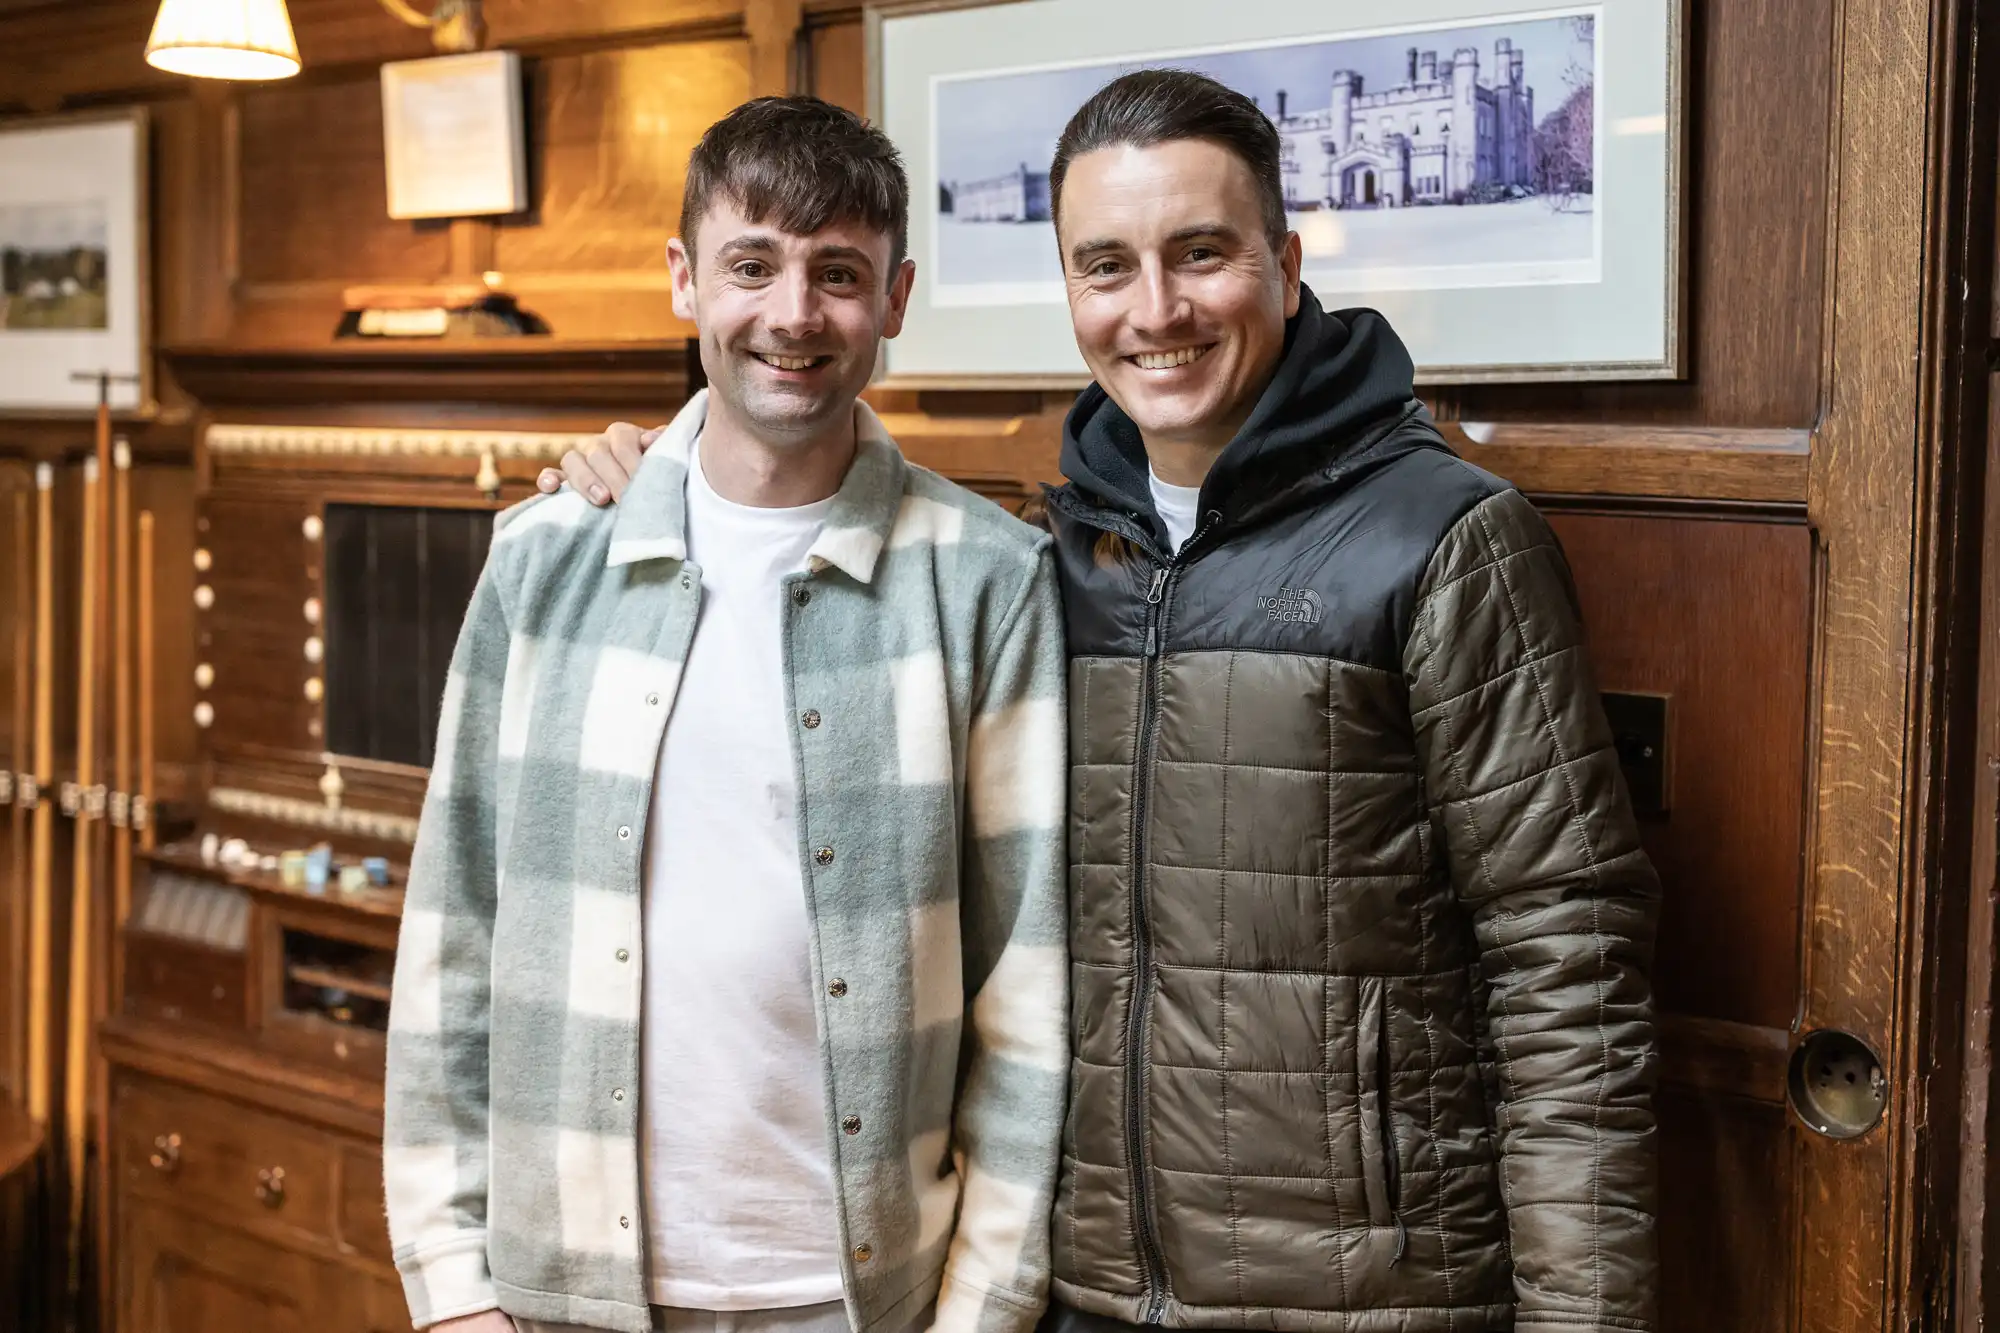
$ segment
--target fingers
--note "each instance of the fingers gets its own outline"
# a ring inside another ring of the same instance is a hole
[[[553,493],[566,483],[599,507],[621,498],[632,477],[637,472],[646,450],[665,434],[667,427],[661,426],[642,431],[632,423],[613,423],[587,452],[572,449],[564,454],[560,469],[546,467],[537,476],[537,488],[544,494]]]
[[[620,499],[640,464],[644,450],[640,442],[641,429],[631,423],[619,422],[610,426],[586,457],[586,461],[598,484],[614,499]],[[586,491],[594,503],[602,503],[595,492]]]
[[[613,497],[611,492],[603,482],[599,480],[588,457],[576,450],[570,450],[564,454],[561,465],[564,479],[570,486],[588,499],[590,503],[600,507],[609,503]]]

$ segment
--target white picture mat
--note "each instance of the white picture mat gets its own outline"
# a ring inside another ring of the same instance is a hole
[[[1065,309],[1038,290],[1016,304],[959,306],[935,285],[938,173],[932,107],[939,79],[1113,61],[1171,60],[1198,52],[1433,27],[1459,27],[1594,10],[1597,26],[1595,225],[1598,229],[1597,281],[1577,281],[1574,274],[1516,285],[1441,290],[1368,284],[1362,291],[1316,281],[1310,260],[1304,277],[1328,308],[1366,304],[1382,311],[1405,338],[1426,382],[1547,378],[1668,378],[1679,370],[1676,48],[1681,0],[1605,0],[1586,6],[1495,0],[1407,0],[1387,26],[1380,6],[1363,0],[1303,0],[1295,4],[1217,6],[1197,0],[1023,0],[981,7],[878,16],[873,95],[877,121],[903,150],[910,168],[912,201],[911,253],[919,279],[902,337],[886,344],[882,366],[889,376],[908,380],[1084,377]],[[1058,258],[1050,248],[1049,274],[1059,276]],[[1137,50],[1132,33],[1151,35]]]
[[[143,117],[135,115],[109,119],[0,128],[0,207],[102,204],[106,221],[106,329],[0,330],[0,412],[93,409],[98,405],[98,384],[71,381],[70,374],[108,371],[115,376],[143,376],[145,369],[145,284],[143,172],[145,133]],[[109,398],[114,410],[130,412],[148,407],[143,383],[112,383]]]
[[[519,56],[513,51],[492,51],[384,64],[381,75],[388,212],[396,220],[517,213],[526,208],[526,163]]]

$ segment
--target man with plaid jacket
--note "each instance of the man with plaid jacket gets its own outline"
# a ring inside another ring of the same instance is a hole
[[[384,1163],[390,1226],[415,1325],[481,1333],[568,1326],[677,1333],[1027,1333],[1043,1309],[1067,1065],[1063,817],[1066,776],[1061,617],[1046,536],[905,460],[858,394],[910,296],[907,180],[892,145],[852,115],[811,99],[761,99],[713,126],[691,158],[679,237],[668,247],[676,312],[697,324],[710,388],[687,405],[611,511],[572,492],[532,499],[502,516],[454,658],[405,906],[390,1025]]]

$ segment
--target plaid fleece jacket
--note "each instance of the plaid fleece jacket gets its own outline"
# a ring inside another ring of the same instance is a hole
[[[799,795],[798,818],[847,1309],[855,1329],[900,1333],[936,1299],[935,1328],[956,1333],[1027,1333],[1048,1287],[1048,1228],[1066,1090],[1064,662],[1060,608],[1045,537],[984,500],[906,462],[871,411],[857,404],[858,451],[807,564],[786,586],[783,644]],[[495,1307],[517,1317],[640,1333],[648,1329],[639,1159],[642,851],[657,754],[695,624],[701,579],[685,557],[684,490],[689,449],[705,415],[705,394],[692,401],[646,458],[621,506],[597,511],[570,491],[530,500],[502,515],[451,665],[401,928],[389,1031],[384,1167],[393,1248],[417,1327]]]

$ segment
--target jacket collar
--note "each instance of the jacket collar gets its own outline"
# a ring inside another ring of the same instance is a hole
[[[808,566],[814,573],[833,566],[861,583],[870,582],[881,553],[886,547],[904,496],[906,464],[896,444],[868,404],[855,402],[856,455],[838,490],[824,527],[808,553]],[[614,568],[650,559],[687,560],[685,486],[694,444],[705,422],[708,390],[698,391],[670,424],[665,434],[649,449],[616,511],[606,565]]]

